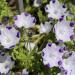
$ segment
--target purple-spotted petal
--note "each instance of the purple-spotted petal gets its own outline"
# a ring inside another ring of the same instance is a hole
[[[14,20],[17,20],[18,19],[17,16],[14,16]]]
[[[17,33],[16,37],[20,38],[20,32],[17,32]]]
[[[9,30],[13,28],[10,26],[5,27]]]
[[[70,22],[70,26],[73,27],[74,26],[74,22]]]

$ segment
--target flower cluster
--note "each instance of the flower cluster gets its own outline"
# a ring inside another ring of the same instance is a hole
[[[44,49],[42,50],[42,54],[43,64],[51,68],[56,67],[60,67],[58,68],[62,71],[56,75],[74,75],[75,71],[75,65],[73,64],[75,64],[74,60],[75,62],[75,53],[74,51],[70,51],[69,48],[68,50],[66,46],[62,45],[64,46],[60,45],[62,44],[57,45],[54,43],[48,43]],[[69,12],[68,14],[67,9],[65,5],[61,3],[57,0],[51,0],[50,3],[51,4],[46,5],[45,10],[48,14],[48,18],[53,19],[58,19],[58,21],[54,26],[53,30],[55,34],[56,40],[60,43],[61,41],[63,45],[64,43],[65,42],[66,42],[70,41],[74,39],[74,23],[75,22],[66,20],[66,16],[68,16]]]
[[[72,41],[73,43],[75,37],[74,30],[74,21],[72,20],[67,20],[67,16],[72,16],[69,13],[67,5],[58,1],[59,0],[50,0],[50,3],[46,5],[44,10],[48,15],[48,19],[44,22],[40,21],[38,17],[38,15],[36,18],[31,14],[27,12],[22,12],[19,14],[15,16],[14,17],[13,24],[11,27],[10,23],[6,24],[6,26],[3,22],[1,23],[0,24],[0,48],[3,50],[0,50],[0,51],[4,50],[11,50],[12,48],[12,51],[7,53],[7,52],[4,54],[12,55],[16,61],[17,60],[21,62],[19,62],[20,66],[22,63],[22,67],[20,67],[24,70],[20,70],[22,71],[22,75],[29,75],[29,71],[27,71],[27,69],[31,70],[33,73],[33,71],[35,72],[36,66],[34,65],[40,63],[42,65],[38,60],[42,61],[42,62],[44,65],[49,67],[50,68],[57,67],[61,70],[60,71],[57,75],[74,75],[75,69],[75,53],[74,51],[70,51],[66,44],[64,43],[70,42]],[[8,75],[8,74],[14,65],[14,61],[12,60],[11,56],[1,55],[0,53],[0,73],[1,75],[3,74]],[[42,3],[41,2],[43,1],[39,0],[34,0],[34,7],[40,7]],[[10,18],[6,17],[5,17],[5,22]],[[60,44],[53,43],[57,41]],[[41,57],[37,55],[41,55],[41,53],[42,51],[42,55]],[[36,20],[37,19],[38,24],[37,22],[36,24]],[[30,69],[29,68],[28,64],[29,66],[30,64]],[[36,75],[40,75],[42,74],[38,74]],[[40,10],[42,8],[41,6]],[[42,14],[44,13],[42,12],[41,12]],[[44,47],[45,45],[47,46],[45,47]],[[44,15],[46,15],[45,13]],[[47,43],[47,45],[45,44]],[[35,59],[36,57],[36,61]],[[25,69],[23,69],[24,67]],[[33,74],[35,74],[34,72]],[[52,34],[54,35],[51,35]],[[20,53],[21,52],[23,53]],[[42,60],[41,59],[42,57]],[[39,69],[40,71],[40,68]]]
[[[74,66],[75,62],[75,52],[73,51],[68,52],[70,51],[68,50],[67,50],[66,46],[60,46],[53,43],[48,43],[44,49],[42,51],[42,56],[44,65],[45,65],[51,68],[54,67],[59,67],[61,71],[62,72],[57,75],[74,75],[75,71],[75,64]]]

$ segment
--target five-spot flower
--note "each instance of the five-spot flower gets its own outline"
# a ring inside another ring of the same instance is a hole
[[[36,21],[35,17],[32,17],[31,14],[25,12],[24,14],[24,12],[19,15],[15,16],[14,15],[15,24],[13,24],[20,28],[22,27],[29,28],[34,26]]]
[[[20,36],[20,32],[13,27],[9,26],[7,26],[5,27],[0,29],[1,31],[0,38],[0,42],[3,47],[4,45],[4,48],[11,48],[17,44],[18,42],[19,44]]]
[[[56,66],[57,67],[62,64],[62,57],[64,50],[64,46],[60,47],[62,46],[57,46],[56,44],[52,43],[48,43],[44,49],[43,48],[42,55],[44,65],[48,65],[50,68]]]
[[[66,13],[67,8],[66,8],[64,4],[61,3],[57,0],[51,0],[49,5],[48,3],[45,8],[45,10],[48,14],[48,18],[58,19],[62,17],[61,16],[65,15]]]
[[[56,25],[55,23],[54,29],[55,35],[57,40],[62,40],[64,42],[71,41],[74,37],[74,23],[69,21],[64,20],[60,22],[59,21]]]

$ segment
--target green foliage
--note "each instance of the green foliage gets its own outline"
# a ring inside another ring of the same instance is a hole
[[[9,8],[6,2],[6,0],[0,0],[0,20],[1,22],[2,17],[7,16],[11,17],[12,15],[13,17],[13,14],[10,9],[10,6]]]

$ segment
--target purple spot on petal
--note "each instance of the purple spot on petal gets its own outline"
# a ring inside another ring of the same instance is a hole
[[[51,17],[49,17],[49,20],[53,20],[53,18]]]
[[[9,26],[5,27],[9,30],[13,28]]]
[[[72,54],[72,52],[70,52],[69,55],[70,57]]]
[[[70,22],[70,26],[73,27],[74,25],[74,23],[72,22]]]
[[[63,47],[63,50],[66,50],[66,47]]]
[[[64,5],[61,7],[66,8],[66,6]]]
[[[25,11],[25,16],[28,16],[29,14],[30,13],[26,13]]]
[[[37,22],[36,21],[36,19],[34,17],[33,23]]]
[[[58,61],[58,65],[62,65],[62,61]]]
[[[60,23],[63,19],[64,18],[59,18]]]
[[[48,43],[48,46],[51,47],[52,43]]]
[[[67,71],[65,70],[64,69],[64,74],[67,75]]]
[[[48,10],[48,7],[46,5],[45,10]]]
[[[50,67],[50,64],[49,63],[45,66]]]
[[[59,19],[59,21],[62,21],[64,17],[64,15],[62,15]]]
[[[63,51],[62,47],[61,49],[60,47],[59,52],[62,53]]]
[[[59,40],[59,43],[63,43],[63,40]]]
[[[55,0],[52,0],[52,3],[55,3]]]
[[[71,35],[70,38],[72,41],[74,39],[74,35]]]
[[[20,31],[19,33],[18,31],[16,37],[18,37],[19,39],[20,35]]]
[[[64,15],[60,16],[64,18]]]
[[[16,46],[14,45],[9,48],[14,48]]]
[[[14,20],[17,20],[17,16],[14,16]]]

